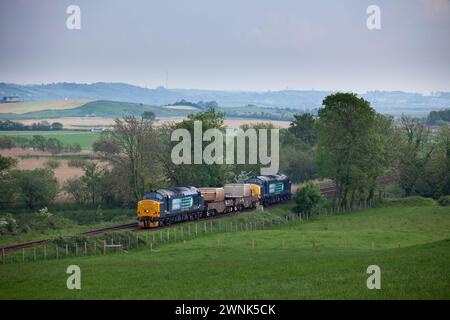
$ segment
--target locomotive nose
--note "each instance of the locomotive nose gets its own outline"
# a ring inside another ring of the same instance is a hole
[[[144,228],[151,228],[159,226],[160,208],[160,204],[156,201],[152,200],[142,200],[138,202],[137,209],[137,217],[139,225]]]

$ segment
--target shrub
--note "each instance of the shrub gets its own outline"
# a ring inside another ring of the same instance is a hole
[[[58,183],[56,178],[51,170],[39,168],[40,169],[28,170],[16,170],[11,173],[19,190],[19,197],[25,202],[29,208],[34,208],[46,206],[52,202],[58,193]]]
[[[311,213],[315,211],[321,204],[325,202],[323,195],[321,194],[319,186],[309,182],[306,182],[303,187],[299,188],[296,192],[294,196],[294,200],[296,204],[295,211],[299,213]]]
[[[50,159],[45,162],[44,166],[51,169],[55,169],[59,167],[60,166],[60,162],[59,160],[50,158]]]
[[[0,234],[4,235],[5,234],[15,234],[17,230],[18,225],[16,219],[10,214],[8,213],[1,216],[0,217]]]
[[[70,159],[68,162],[68,166],[71,167],[77,167],[81,168],[85,166],[87,162],[87,161],[83,159],[73,158],[75,159]]]
[[[8,137],[0,136],[0,149],[10,149],[16,146],[12,139]]]
[[[448,195],[440,197],[438,201],[439,205],[444,206],[450,206],[450,195]]]
[[[423,197],[419,196],[411,196],[409,197],[400,198],[392,199],[388,199],[387,198],[386,203],[391,204],[395,204],[407,206],[434,206],[436,205],[436,201],[430,198]]]

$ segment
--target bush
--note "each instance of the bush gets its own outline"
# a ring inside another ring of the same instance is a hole
[[[60,166],[60,162],[59,160],[50,158],[50,159],[45,162],[44,166],[50,169],[55,169],[59,167]]]
[[[10,214],[8,213],[1,216],[0,217],[0,235],[9,234],[15,234],[17,231],[18,225],[16,219]]]
[[[440,197],[438,201],[439,205],[444,206],[450,206],[450,195],[446,195],[448,196],[444,196]]]
[[[29,208],[36,208],[46,206],[52,202],[58,193],[59,189],[57,180],[52,171],[48,169],[38,168],[40,169],[28,170],[14,170],[11,174],[19,190],[19,195]]]
[[[434,206],[436,205],[436,201],[430,198],[423,197],[419,196],[412,196],[408,197],[392,199],[387,199],[385,202],[388,204],[396,204],[404,206]]]
[[[16,146],[12,139],[8,137],[0,136],[0,149],[10,149]]]
[[[325,202],[325,199],[321,193],[319,186],[309,182],[307,182],[300,188],[296,192],[294,196],[294,200],[296,204],[295,211],[298,213],[312,213],[321,205]]]
[[[76,167],[81,168],[85,166],[87,162],[86,160],[82,159],[74,158],[76,159],[70,159],[68,162],[68,166],[71,167]]]
[[[39,231],[51,229],[58,229],[70,226],[74,224],[71,220],[65,218],[59,215],[50,213],[46,207],[41,209],[33,215],[30,219],[31,224],[30,229]]]

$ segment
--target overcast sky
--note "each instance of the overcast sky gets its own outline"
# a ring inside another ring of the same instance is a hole
[[[149,87],[165,85],[167,71],[169,76],[169,87],[238,90],[316,89],[364,91],[369,90],[401,90],[428,93],[432,91],[450,91],[450,0],[313,0],[309,1],[289,0],[94,0],[33,0],[0,0],[0,81],[18,83],[79,82],[124,82]],[[69,30],[66,26],[66,9],[71,3],[81,7],[81,30]],[[368,31],[366,9],[371,3],[381,7],[381,30]]]

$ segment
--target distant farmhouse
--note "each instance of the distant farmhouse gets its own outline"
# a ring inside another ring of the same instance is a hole
[[[2,100],[0,100],[0,103],[6,103],[21,102],[20,97],[18,96],[3,96]]]

